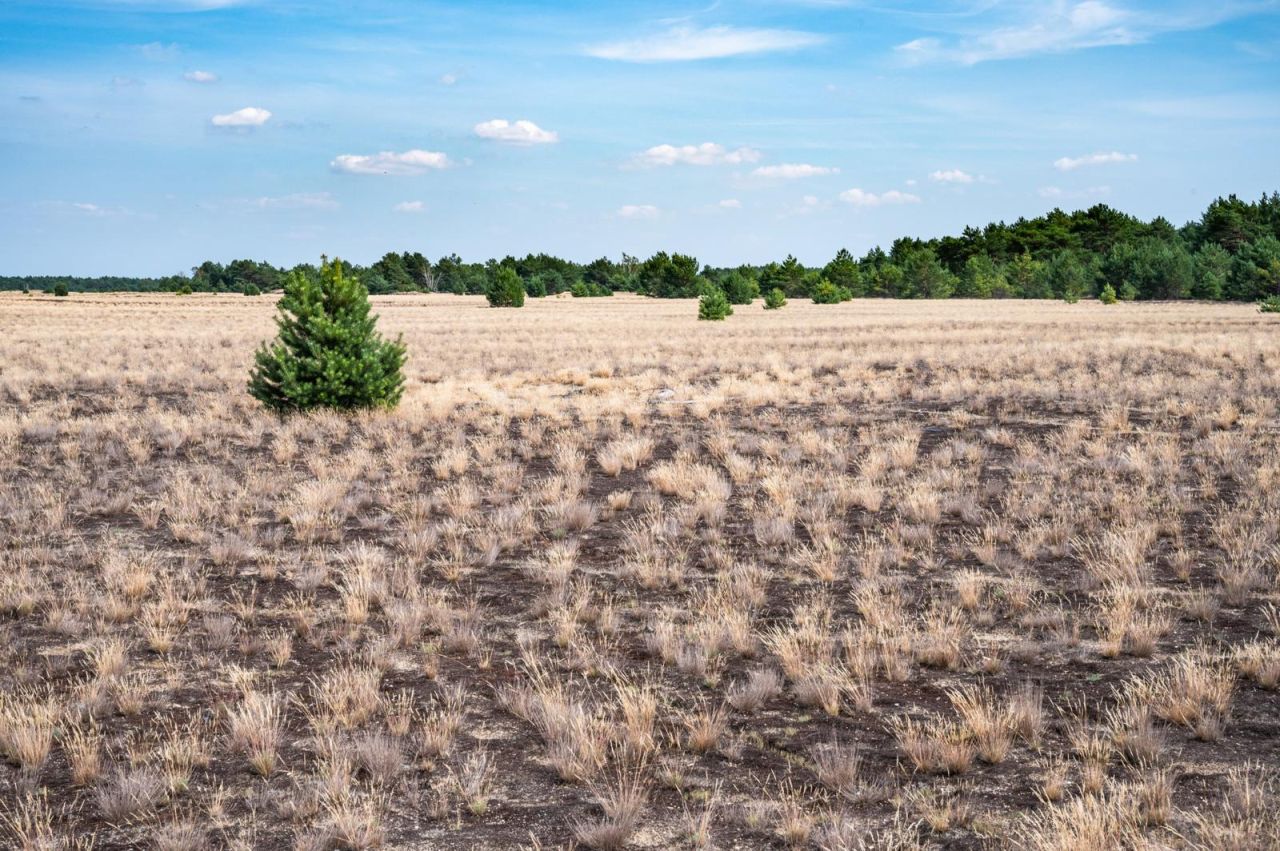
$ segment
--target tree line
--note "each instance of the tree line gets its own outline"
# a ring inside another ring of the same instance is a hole
[[[513,278],[528,298],[567,293],[581,297],[608,296],[623,290],[661,298],[691,298],[718,291],[732,304],[742,304],[778,289],[785,297],[832,303],[858,297],[919,298],[1056,298],[1071,301],[1113,293],[1124,300],[1183,299],[1254,301],[1280,294],[1280,192],[1249,203],[1233,195],[1213,201],[1199,219],[1178,228],[1162,217],[1146,222],[1102,204],[1070,213],[1056,209],[1040,217],[966,228],[958,235],[931,239],[899,238],[887,250],[877,247],[858,258],[842,248],[825,266],[807,267],[792,257],[762,265],[707,267],[688,254],[659,252],[644,260],[625,254],[617,261],[603,257],[584,264],[542,253],[469,263],[452,253],[433,262],[419,252],[389,253],[366,267],[339,261],[342,275],[360,282],[372,294],[423,292],[500,295],[510,301]],[[224,265],[208,260],[187,274],[161,278],[33,276],[0,277],[0,290],[51,289],[60,285],[72,291],[262,292],[280,289],[290,272],[318,280],[321,268],[309,263],[286,269],[251,260],[236,260]]]

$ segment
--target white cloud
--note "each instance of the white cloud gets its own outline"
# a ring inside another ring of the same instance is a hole
[[[929,176],[931,180],[937,182],[967,184],[973,183],[975,179],[973,176],[959,169],[953,169],[951,170],[940,170],[932,172]]]
[[[531,121],[521,119],[513,122],[503,119],[495,119],[474,125],[474,133],[480,137],[514,144],[525,145],[553,143],[560,141],[556,131],[545,130]]]
[[[645,219],[651,219],[656,218],[659,214],[659,209],[655,206],[646,204],[638,205],[629,205],[622,205],[617,211],[617,215],[622,218]]]
[[[341,155],[332,160],[330,165],[333,170],[347,173],[369,175],[409,175],[420,174],[431,169],[441,169],[449,167],[452,163],[444,153],[414,149],[400,153],[387,151],[371,155]]]
[[[296,209],[337,210],[340,205],[329,192],[316,192],[314,193],[297,193],[275,197],[262,197],[252,200],[251,205],[260,209]]]
[[[447,86],[454,86],[458,81],[458,76],[453,73],[444,73],[439,79],[440,83]]]
[[[758,177],[782,179],[793,179],[811,177],[839,173],[839,168],[820,166],[808,164],[792,164],[791,163],[758,167],[751,173]]]
[[[704,166],[726,164],[734,165],[758,161],[761,155],[759,151],[746,147],[742,147],[731,151],[716,143],[707,142],[699,145],[676,146],[665,144],[652,147],[635,157],[635,162],[640,165],[653,166],[664,166],[682,164]]]
[[[1110,152],[1101,152],[1078,157],[1063,157],[1055,160],[1054,167],[1061,171],[1070,171],[1085,166],[1119,163],[1136,161],[1139,157],[1135,154],[1129,154],[1114,151]]]
[[[221,9],[246,4],[249,0],[103,0],[108,5],[165,11],[201,11]]]
[[[827,210],[831,207],[831,203],[822,199],[818,196],[813,194],[805,194],[800,199],[799,203],[789,203],[783,206],[778,214],[778,218],[784,219],[786,218],[808,216]]]
[[[725,199],[718,202],[718,206],[725,209],[740,209],[742,206],[741,202],[737,199]]]
[[[403,213],[422,213],[426,211],[426,207],[423,201],[410,201],[400,202],[393,207],[393,211]]]
[[[812,33],[791,30],[738,28],[726,26],[700,28],[677,26],[663,32],[634,39],[607,43],[588,47],[585,53],[598,58],[630,62],[659,62],[700,60],[766,52],[793,50],[818,44],[825,40],[822,36]]]
[[[871,193],[858,188],[853,188],[840,193],[839,198],[849,204],[860,207],[873,207],[885,205],[897,205],[919,203],[921,199],[915,195],[894,190],[890,190],[880,194]]]
[[[1104,0],[1037,0],[1032,2],[987,5],[977,13],[990,12],[1004,17],[982,30],[967,25],[948,40],[932,37],[918,38],[895,47],[896,54],[908,63],[949,62],[970,65],[986,61],[1017,58],[1041,54],[1059,53],[1098,47],[1140,44],[1162,33],[1202,29],[1257,9],[1258,3],[1205,3],[1200,0],[1165,0],[1146,9],[1122,8]]]
[[[265,109],[254,107],[246,107],[231,113],[213,116],[211,122],[214,126],[225,127],[251,127],[262,126],[272,117],[272,113]]]
[[[1110,194],[1110,186],[1092,186],[1079,190],[1064,190],[1056,186],[1048,186],[1040,188],[1036,193],[1041,197],[1047,199],[1077,200],[1104,196]]]
[[[219,79],[218,75],[212,72],[201,70],[195,70],[184,73],[183,78],[190,82],[205,84],[216,83]]]

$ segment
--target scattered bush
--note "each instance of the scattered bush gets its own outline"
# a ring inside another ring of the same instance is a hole
[[[548,290],[546,282],[547,278],[542,273],[531,277],[523,282],[525,292],[529,297],[538,298],[547,296]]]
[[[786,298],[784,292],[779,288],[773,288],[766,293],[764,299],[764,305],[765,309],[773,310],[782,308],[786,303]]]
[[[758,282],[752,277],[736,271],[729,275],[721,282],[721,286],[731,304],[738,305],[751,304],[760,294],[760,288]]]
[[[401,341],[385,341],[375,330],[376,316],[371,316],[367,290],[356,278],[343,276],[342,265],[337,259],[331,263],[323,263],[318,277],[293,272],[286,281],[277,316],[278,337],[271,345],[263,344],[255,354],[255,365],[249,384],[249,392],[270,409],[281,413],[318,408],[353,409],[396,406],[402,393],[405,348]]]
[[[262,294],[261,289],[255,284],[251,282],[245,284],[242,290],[242,294],[245,296],[258,296]]]
[[[817,304],[836,304],[852,299],[852,293],[846,288],[837,286],[824,278],[814,289],[812,295],[813,302]]]
[[[66,283],[59,281],[52,287],[52,292],[55,297],[67,297],[69,293]]]
[[[1116,291],[1111,284],[1107,284],[1102,289],[1100,293],[1099,300],[1104,304],[1111,305],[1117,303],[1117,296]]]
[[[1280,313],[1280,295],[1273,295],[1258,302],[1259,311],[1265,313]]]
[[[191,295],[193,291],[191,286],[188,284],[184,284],[175,291],[176,295],[183,296],[187,295]]]
[[[486,296],[491,307],[523,307],[526,295],[524,286],[519,276],[514,270],[507,267],[499,267],[490,280],[486,292]]]
[[[596,282],[579,281],[572,286],[570,291],[573,297],[604,297],[613,295],[613,291],[607,287]]]
[[[715,287],[704,293],[699,299],[698,312],[698,320],[723,320],[734,312],[724,292]]]

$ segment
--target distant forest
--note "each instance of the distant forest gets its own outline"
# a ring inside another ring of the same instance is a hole
[[[583,264],[545,254],[469,263],[452,254],[431,263],[421,252],[389,253],[367,267],[343,265],[363,281],[370,293],[420,292],[485,293],[500,267],[514,268],[532,298],[566,292],[579,296],[606,296],[620,290],[669,298],[694,297],[716,286],[738,304],[776,288],[790,297],[829,301],[860,297],[921,298],[1089,298],[1110,286],[1121,299],[1192,299],[1250,301],[1280,294],[1280,192],[1250,203],[1231,196],[1213,201],[1200,219],[1178,228],[1162,217],[1147,223],[1102,204],[1071,213],[1056,209],[1041,217],[966,229],[959,235],[927,240],[901,237],[885,251],[877,247],[858,259],[843,249],[823,267],[805,267],[793,257],[759,266],[710,268],[691,256],[661,252],[645,260],[625,255],[618,261],[602,258]],[[236,260],[225,265],[208,260],[184,275],[161,278],[34,276],[0,276],[0,290],[54,290],[60,283],[72,292],[137,291],[259,292],[280,289],[288,273],[319,274],[316,266],[304,263],[287,270],[251,260]]]

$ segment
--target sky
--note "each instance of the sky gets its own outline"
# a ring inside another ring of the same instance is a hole
[[[931,0],[927,2],[813,0],[432,2],[428,0],[5,0],[0,5],[0,274],[163,275],[185,272],[202,261],[247,257],[287,265],[328,255],[368,264],[387,251],[420,251],[433,259],[454,252],[469,260],[542,251],[578,260],[677,250],[714,265],[767,262],[793,254],[807,264],[823,264],[842,246],[858,254],[901,236],[933,237],[988,223],[1105,203],[1143,218],[1196,219],[1212,198],[1232,193],[1251,199],[1280,188],[1280,0]]]

